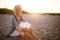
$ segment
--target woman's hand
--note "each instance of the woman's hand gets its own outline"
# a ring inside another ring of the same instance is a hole
[[[22,32],[22,28],[19,27],[21,26],[16,26],[15,30],[18,30],[16,31]]]
[[[25,27],[27,28],[21,28],[20,26],[16,26],[16,29],[14,29],[20,32],[32,32],[32,28],[31,27],[29,28]]]
[[[29,28],[22,28],[22,31],[25,32],[32,32],[32,28],[31,27]]]
[[[27,28],[21,28],[20,26],[16,26],[15,30],[21,32],[25,32],[29,29]]]
[[[27,28],[22,28],[23,33],[24,32],[27,32]]]

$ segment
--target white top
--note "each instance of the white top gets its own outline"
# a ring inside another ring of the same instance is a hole
[[[31,27],[31,24],[28,22],[22,22],[18,25],[22,28],[27,28]]]

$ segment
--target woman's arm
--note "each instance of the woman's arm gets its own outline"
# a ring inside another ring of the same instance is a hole
[[[12,17],[11,15],[9,22],[9,26],[6,32],[6,35],[10,35],[12,33],[13,29],[12,25],[13,27]]]

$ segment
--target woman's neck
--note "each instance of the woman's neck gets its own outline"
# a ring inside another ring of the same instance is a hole
[[[16,16],[19,16],[17,17],[21,16],[21,13],[16,13]]]
[[[21,15],[17,15],[16,13],[16,17],[18,21],[20,21],[22,16]]]
[[[17,14],[16,16],[19,17],[21,16]]]

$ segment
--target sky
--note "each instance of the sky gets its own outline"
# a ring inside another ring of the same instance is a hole
[[[0,0],[0,8],[3,8],[14,9],[14,6],[19,4],[20,5],[22,6],[23,10],[34,13],[45,13],[45,12],[49,13],[47,12],[52,13],[60,13],[60,0]]]

